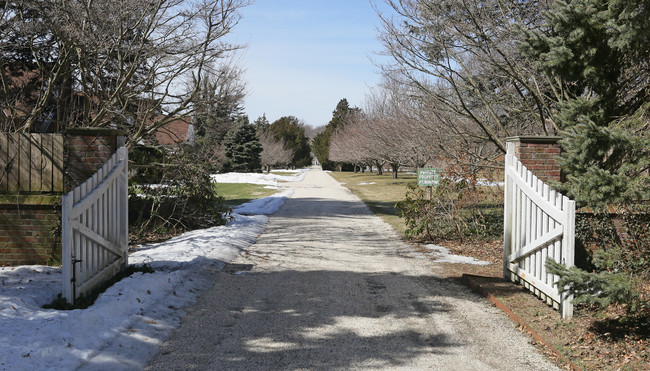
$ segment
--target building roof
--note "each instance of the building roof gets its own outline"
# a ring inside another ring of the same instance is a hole
[[[189,117],[185,118],[180,118],[173,121],[156,130],[156,139],[159,145],[169,145],[171,146],[193,141],[193,127],[191,123],[191,119]]]

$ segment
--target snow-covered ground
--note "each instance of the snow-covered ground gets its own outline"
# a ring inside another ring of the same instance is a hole
[[[301,169],[297,170],[274,170],[273,173],[285,173],[288,175],[278,175],[271,173],[248,173],[244,174],[238,173],[229,173],[212,175],[212,179],[217,183],[246,183],[266,185],[270,188],[280,188],[281,184],[280,182],[287,181],[301,181],[305,176],[307,169]]]
[[[285,189],[270,197],[249,202],[234,210],[234,220],[223,226],[189,232],[165,242],[139,247],[129,257],[129,264],[147,263],[156,270],[150,274],[137,273],[111,286],[89,309],[66,311],[43,309],[42,305],[51,303],[61,291],[61,269],[47,266],[0,267],[0,370],[68,370],[73,369],[104,370],[141,369],[155,352],[173,328],[177,327],[184,313],[183,309],[195,302],[199,294],[213,283],[210,272],[221,269],[252,243],[263,230],[268,220],[267,216],[277,210],[291,194],[291,190]],[[264,184],[282,189],[281,181],[300,181],[308,170],[301,170],[281,176],[270,174],[222,174],[214,176],[217,182]]]

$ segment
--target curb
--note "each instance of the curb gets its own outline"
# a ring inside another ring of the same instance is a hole
[[[508,307],[491,293],[473,280],[474,277],[478,278],[482,276],[468,274],[463,274],[461,279],[463,283],[476,293],[486,298],[494,304],[498,308],[504,312],[511,320],[523,328],[532,336],[535,341],[542,344],[560,360],[570,367],[570,369],[576,371],[580,371],[580,368],[573,364],[570,360],[544,339],[532,328],[527,324],[516,314]]]

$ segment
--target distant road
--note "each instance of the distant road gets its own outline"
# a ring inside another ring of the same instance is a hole
[[[433,272],[434,261],[415,258],[416,254],[379,218],[371,214],[362,202],[321,170],[311,170],[302,182],[291,184],[296,192],[271,219],[266,230],[244,256],[231,263],[224,272],[219,273],[215,283],[188,312],[181,325],[164,344],[146,369],[153,370],[299,370],[360,369],[451,370],[551,370],[556,368],[542,356],[502,313],[455,281],[438,277]]]

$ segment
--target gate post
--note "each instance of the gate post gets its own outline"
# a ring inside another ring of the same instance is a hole
[[[514,152],[514,143],[510,142],[506,142],[505,170],[504,191],[504,247],[503,270],[503,275],[506,280],[511,280],[512,275],[509,269],[508,257],[512,251],[512,222],[513,224],[512,216],[513,198],[514,194],[512,181],[508,174],[508,170],[512,167]]]
[[[73,198],[66,195],[64,195],[61,200],[62,206],[61,230],[62,234],[62,253],[61,257],[62,267],[62,297],[66,299],[69,303],[73,303],[75,299],[72,278],[73,280],[73,271],[75,268],[72,262],[75,258],[73,257],[74,252],[72,248],[72,238],[71,215],[73,204]]]
[[[562,255],[563,259],[562,263],[564,263],[567,268],[574,266],[575,254],[575,201],[571,200],[568,200],[566,205],[562,205],[565,207],[565,214],[566,222],[564,226],[562,246]],[[573,295],[566,294],[566,292],[562,294],[561,313],[563,319],[570,318],[573,316]]]
[[[504,213],[504,279],[523,281],[525,286],[543,299],[549,300],[560,310],[562,318],[571,318],[573,310],[572,296],[565,293],[559,294],[556,277],[549,277],[544,268],[545,258],[552,258],[568,267],[574,266],[575,226],[575,202],[549,188],[545,183],[549,181],[562,181],[562,175],[556,158],[562,153],[559,144],[560,137],[515,137],[506,139]]]

